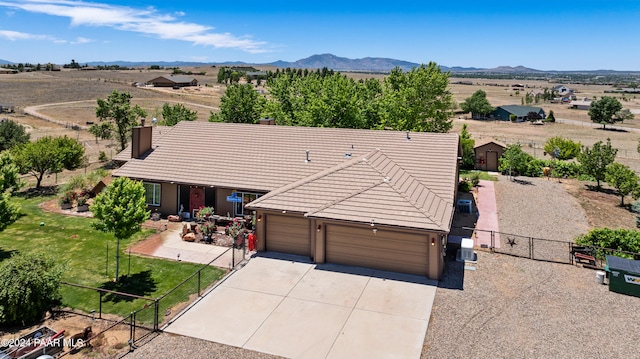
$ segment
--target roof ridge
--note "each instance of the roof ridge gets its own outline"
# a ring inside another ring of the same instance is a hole
[[[375,165],[373,161],[368,162],[374,170],[385,176],[384,182],[389,184],[389,187],[404,198],[410,204],[434,223],[438,225],[441,229],[444,227],[440,220],[434,219],[423,206],[420,206],[417,201],[400,188],[392,179],[387,176],[387,173]],[[439,200],[439,204],[443,203],[446,204],[450,204],[454,203],[443,198],[421,182],[386,155],[380,149],[376,149],[374,152],[385,158],[404,175],[412,182],[416,183],[430,194]]]
[[[338,164],[334,166],[318,172],[286,185],[269,192],[263,196],[262,196],[251,203],[259,203],[271,197],[279,194],[296,188],[304,185],[308,183],[339,171],[353,166],[358,164],[363,160],[356,156],[355,157],[347,161]]]

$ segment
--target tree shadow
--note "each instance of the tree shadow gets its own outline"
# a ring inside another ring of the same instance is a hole
[[[155,279],[154,281],[151,275],[151,271],[149,270],[127,276],[125,275],[121,276],[118,282],[107,281],[102,284],[100,288],[127,294],[131,294],[137,296],[147,297],[157,290]],[[116,303],[124,301],[129,302],[137,299],[133,297],[110,293],[103,296],[103,302],[109,301]]]
[[[18,253],[18,251],[14,250],[9,250],[7,251],[1,248],[0,249],[0,262],[11,257],[13,255]]]
[[[597,130],[607,131],[616,132],[621,132],[625,133],[629,132],[628,130],[621,128],[618,127],[614,128],[594,128]]]
[[[528,180],[524,180],[516,178],[514,178],[513,177],[512,182],[514,182],[521,185],[533,185],[533,183],[532,182]]]
[[[18,191],[13,194],[13,196],[22,198],[27,199],[38,197],[54,195],[58,193],[58,185],[52,186],[42,186],[37,189],[32,187],[22,191]]]
[[[609,195],[618,196],[619,196],[619,194],[616,190],[611,188],[599,187],[595,185],[586,184],[585,186],[589,191],[598,192]]]

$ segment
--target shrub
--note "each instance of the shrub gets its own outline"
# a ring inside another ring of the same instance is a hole
[[[0,193],[0,232],[9,225],[17,220],[20,214],[20,207],[16,204],[11,201],[11,195],[9,192]]]
[[[479,185],[480,175],[476,172],[475,172],[471,174],[470,179],[471,183],[473,187],[477,187]]]
[[[640,253],[640,231],[633,230],[619,229],[599,228],[590,231],[590,232],[577,238],[576,243],[580,245],[602,247],[622,251]],[[631,258],[634,256],[618,252],[614,254],[626,258]],[[599,250],[598,255],[599,258],[604,259],[605,254],[600,251]]]
[[[101,162],[105,162],[108,161],[108,158],[105,152],[104,151],[100,151],[99,154],[99,158],[97,159]]]
[[[64,268],[51,257],[43,253],[28,253],[14,255],[10,258],[0,263],[0,283],[4,283],[0,288],[0,324],[9,325],[27,325],[41,320],[47,311],[60,304],[61,297],[58,291],[59,284]]]
[[[59,200],[59,204],[68,204],[73,203],[76,199],[76,192],[75,192],[71,190],[66,190],[62,195]]]
[[[469,179],[465,178],[460,181],[458,186],[458,190],[464,192],[470,192],[473,186],[471,181]]]

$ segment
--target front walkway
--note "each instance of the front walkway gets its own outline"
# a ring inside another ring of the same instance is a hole
[[[182,240],[181,233],[183,224],[179,222],[167,222],[167,229],[153,236],[138,243],[131,247],[131,252],[136,254],[183,261],[194,263],[207,264],[222,254],[222,256],[214,261],[211,265],[224,268],[231,268],[233,259],[230,247],[224,247],[211,244],[188,242]]]

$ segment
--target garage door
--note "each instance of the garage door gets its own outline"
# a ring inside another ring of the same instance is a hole
[[[326,225],[326,240],[326,261],[332,263],[357,266],[426,276],[428,268],[428,247],[426,234],[415,234],[377,229],[375,236],[372,230],[339,225]]]
[[[274,215],[268,215],[266,225],[266,250],[270,251],[310,256],[311,251],[309,231],[309,219]]]

